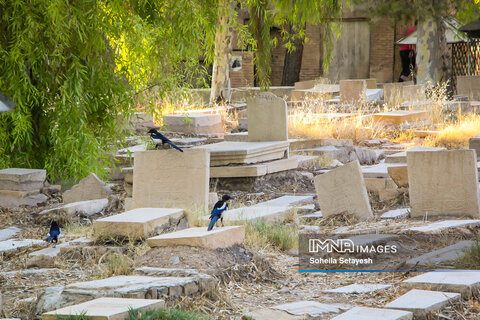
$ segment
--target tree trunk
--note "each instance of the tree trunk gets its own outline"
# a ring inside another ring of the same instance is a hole
[[[295,38],[294,43],[294,49],[290,52],[287,50],[285,54],[281,86],[293,86],[295,82],[298,82],[300,78],[301,65],[303,52],[303,39]],[[289,27],[289,32],[292,33],[292,26]]]
[[[215,39],[215,48],[214,52],[215,56],[212,73],[212,80],[210,98],[210,104],[230,101],[230,81],[229,72],[232,49],[233,35],[233,23],[234,9],[233,2],[230,0],[219,0],[218,19],[218,24]]]
[[[417,35],[416,55],[417,75],[417,84],[425,84],[429,82],[435,85],[441,81],[441,73],[442,64],[440,48],[440,39],[437,19],[428,17],[423,20],[418,21]]]
[[[446,36],[446,24],[442,18],[437,19],[440,41],[440,45],[442,61],[442,72],[441,81],[448,81],[447,88],[447,92],[448,96],[452,96],[453,92],[452,74],[451,67],[451,62],[450,51],[448,47]]]

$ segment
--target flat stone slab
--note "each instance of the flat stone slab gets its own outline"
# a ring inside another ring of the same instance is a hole
[[[354,294],[355,293],[369,293],[380,290],[384,290],[389,288],[393,286],[392,285],[378,284],[353,284],[345,286],[336,289],[332,289],[323,291],[323,292],[328,293]]]
[[[408,311],[388,309],[383,309],[363,307],[356,307],[332,319],[333,320],[409,320],[413,319],[413,313]]]
[[[117,215],[95,220],[93,224],[93,229],[95,234],[111,234],[115,235],[145,238],[152,234],[161,227],[169,224],[170,219],[179,220],[183,217],[184,213],[183,209],[169,208],[138,208]]]
[[[398,209],[390,210],[384,213],[379,217],[382,219],[402,219],[408,217],[408,216],[410,212],[410,208],[402,208]]]
[[[5,252],[14,251],[18,249],[28,247],[45,244],[46,243],[42,240],[32,239],[26,239],[20,240],[14,239],[10,239],[8,240],[0,241],[0,252]]]
[[[210,178],[226,178],[249,177],[258,177],[273,173],[296,169],[298,168],[298,160],[295,158],[284,159],[276,160],[260,164],[249,165],[241,166],[219,166],[210,168]]]
[[[179,231],[161,235],[147,239],[147,244],[151,247],[178,246],[187,246],[200,247],[209,249],[226,248],[234,245],[243,243],[245,236],[245,230],[243,226],[228,226],[224,227],[216,227],[208,232],[206,227],[189,228]]]
[[[87,216],[91,216],[99,213],[106,209],[108,205],[108,198],[100,199],[75,202],[64,205],[54,208],[41,211],[39,214],[41,216],[54,218],[60,216],[73,216],[78,215]]]
[[[438,271],[425,273],[403,281],[403,285],[408,288],[432,290],[438,291],[453,292],[459,293],[467,297],[480,288],[480,271],[466,270],[460,270],[456,271]]]
[[[259,203],[253,206],[255,207],[272,206],[276,206],[285,207],[304,204],[313,202],[313,196],[282,196],[282,197]]]
[[[106,296],[115,296],[126,297],[145,298],[146,294],[152,295],[151,289],[155,288],[158,292],[151,298],[156,299],[166,295],[174,297],[196,293],[205,285],[204,281],[211,283],[214,279],[207,275],[201,274],[188,277],[174,277],[134,276],[116,276],[104,279],[75,283],[66,286],[62,293],[69,295],[82,295],[88,298],[88,296],[96,298]],[[196,288],[188,288],[194,285],[196,285]]]
[[[429,313],[437,311],[450,304],[455,301],[459,301],[461,297],[459,293],[418,290],[414,289],[396,299],[385,306],[387,308],[411,311],[416,319],[427,317]]]
[[[446,148],[432,147],[419,146],[415,146],[411,148],[410,149],[386,156],[385,161],[385,163],[395,163],[406,164],[407,162],[407,152],[416,151],[437,151],[446,150]]]
[[[410,259],[406,261],[406,264],[410,266],[434,266],[439,265],[446,262],[453,261],[457,260],[465,255],[465,250],[472,247],[476,243],[473,241],[462,241],[455,244],[428,253],[415,258]]]
[[[1,229],[0,232],[0,241],[6,240],[14,237],[21,231],[19,228],[15,227],[8,227],[10,228]]]
[[[394,123],[399,125],[405,122],[414,122],[428,119],[429,115],[428,111],[415,111],[399,110],[393,111],[373,114],[372,117],[373,122],[381,122]]]
[[[347,238],[349,239],[357,246],[372,246],[386,243],[390,241],[398,239],[399,237],[398,235],[386,234],[364,234],[360,235],[354,236]]]
[[[228,210],[223,214],[224,220],[229,221],[235,223],[242,223],[246,221],[253,221],[260,220],[268,222],[283,222],[293,210],[293,207],[267,206],[254,206],[252,207],[247,207],[230,210]],[[208,215],[204,218],[208,219]]]
[[[231,164],[249,164],[280,159],[285,157],[288,152],[288,141],[258,142],[235,142],[225,141],[223,142],[200,146],[194,148],[200,148],[210,150],[210,166],[219,166]]]
[[[281,320],[283,319],[288,320],[305,319],[305,316],[316,318],[326,314],[337,313],[349,308],[344,306],[325,304],[314,301],[297,301],[299,302],[294,302],[263,309],[255,310],[249,313],[249,316],[256,320]]]
[[[314,219],[323,218],[323,215],[321,211],[318,211],[310,214],[306,214],[301,216],[299,216],[299,218],[310,219]]]
[[[395,166],[403,166],[403,164],[394,164],[381,162],[379,164],[371,166],[362,166],[362,173],[365,179],[366,178],[383,178],[387,179],[390,178],[388,171],[388,167]]]
[[[443,220],[445,221],[440,221],[427,224],[423,226],[409,228],[408,230],[411,231],[427,233],[437,233],[447,229],[457,228],[461,227],[470,226],[475,226],[480,225],[480,220]]]
[[[0,170],[0,190],[12,190],[25,191],[38,190],[43,187],[43,183],[46,178],[46,170],[40,169],[9,168]]]
[[[42,316],[42,320],[54,320],[58,318],[58,316],[66,317],[78,315],[82,314],[84,316],[88,319],[101,320],[116,320],[125,319],[128,317],[130,309],[135,309],[141,311],[146,311],[159,308],[164,308],[165,304],[164,300],[133,299],[121,298],[99,298],[87,302],[68,307],[45,313]]]

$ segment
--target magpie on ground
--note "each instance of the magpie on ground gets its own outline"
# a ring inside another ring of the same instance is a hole
[[[61,230],[57,222],[52,220],[49,232],[49,236],[44,240],[47,242],[54,243],[58,243],[58,238],[61,234]]]
[[[181,152],[183,152],[183,150],[174,144],[169,139],[155,129],[153,128],[148,131],[148,132],[150,135],[150,136],[156,145],[160,144],[161,142],[163,146],[166,143],[170,145],[172,147],[176,149]]]
[[[228,206],[228,205],[227,201],[233,199],[233,198],[228,195],[223,195],[221,200],[217,201],[213,209],[209,218],[211,221],[208,227],[207,231],[211,231],[215,225],[219,218],[221,221],[223,226],[223,215],[222,217],[223,212],[227,210]]]

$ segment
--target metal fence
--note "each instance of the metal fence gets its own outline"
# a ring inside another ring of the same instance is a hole
[[[452,44],[452,55],[451,59],[452,71],[452,86],[455,92],[456,90],[456,80],[457,76],[472,75],[480,75],[480,40],[475,39],[475,40],[472,39],[467,42],[460,42]]]

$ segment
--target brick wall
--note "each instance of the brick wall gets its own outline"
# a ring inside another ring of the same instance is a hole
[[[276,47],[272,49],[271,66],[271,86],[281,86],[282,78],[283,74],[284,58],[285,60],[286,49],[283,44],[282,38],[279,29],[275,29],[271,31],[271,38],[275,37],[277,39],[277,43]]]
[[[316,25],[316,26],[308,24],[306,27],[306,34],[307,40],[304,45],[301,68],[300,75],[300,81],[311,80],[315,79],[320,77],[321,55],[321,30],[320,26]]]
[[[376,78],[378,82],[392,82],[394,78],[393,72],[394,60],[394,53],[395,47],[394,43],[395,37],[395,31],[392,19],[384,18],[378,21],[369,23],[371,27],[370,44],[370,78]]]
[[[232,88],[243,87],[249,87],[254,86],[254,76],[253,59],[253,55],[251,52],[241,51],[233,51],[232,56],[242,56],[242,69],[238,71],[233,71],[230,65],[230,79]]]

